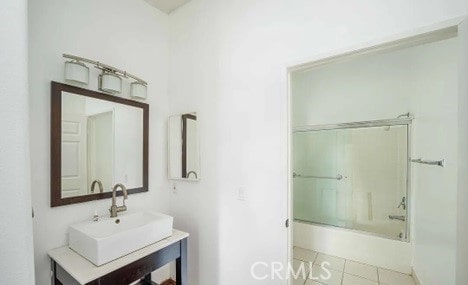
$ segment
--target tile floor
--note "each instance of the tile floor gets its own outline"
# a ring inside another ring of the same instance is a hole
[[[413,278],[409,275],[361,263],[308,250],[297,247],[294,247],[294,254],[293,267],[296,271],[303,263],[306,269],[313,268],[307,272],[308,275],[314,277],[314,279],[305,279],[304,276],[298,276],[293,283],[295,285],[380,285],[415,285]],[[326,277],[327,273],[323,271],[320,265],[323,262],[327,262],[330,264],[328,267],[331,277],[326,280],[320,276]]]

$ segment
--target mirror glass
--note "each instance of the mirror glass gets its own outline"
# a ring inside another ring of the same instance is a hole
[[[168,164],[169,179],[186,180],[196,181],[200,179],[200,169],[199,146],[198,123],[196,113],[185,113],[187,114],[176,115],[169,117],[168,130],[168,149],[169,155]]]
[[[107,192],[111,192],[114,184],[123,183],[128,189],[143,188],[143,109],[136,107],[62,91],[61,142],[61,197],[66,198]]]

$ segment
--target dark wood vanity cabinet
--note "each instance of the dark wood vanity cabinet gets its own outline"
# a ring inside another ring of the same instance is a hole
[[[140,280],[140,284],[157,284],[151,281],[151,273],[172,261],[176,261],[176,285],[188,285],[187,274],[187,238],[184,238],[150,254],[102,276],[84,284],[88,285],[127,285]],[[72,275],[59,265],[59,263],[53,258],[51,259],[52,273],[52,285],[59,285],[61,284],[66,285],[83,284],[77,281]]]

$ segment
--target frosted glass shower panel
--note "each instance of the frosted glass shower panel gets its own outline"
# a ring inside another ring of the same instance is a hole
[[[293,139],[294,177],[293,181],[294,197],[294,219],[301,221],[323,224],[369,232],[391,238],[397,239],[406,237],[406,208],[398,207],[403,198],[407,201],[408,125],[394,125],[394,126],[350,128],[294,132]],[[390,216],[399,216],[401,219],[390,219]]]

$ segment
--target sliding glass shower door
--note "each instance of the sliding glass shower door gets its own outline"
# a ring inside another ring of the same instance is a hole
[[[405,239],[407,235],[408,141],[408,125],[393,125],[338,128],[302,130],[293,133],[293,147],[294,171],[293,175],[294,217],[296,221],[328,225],[362,231],[394,239]]]

